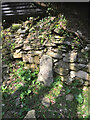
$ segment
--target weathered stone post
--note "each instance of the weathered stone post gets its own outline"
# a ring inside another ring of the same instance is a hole
[[[52,58],[51,57],[47,55],[43,55],[40,60],[40,71],[38,75],[38,79],[36,80],[43,82],[45,86],[50,86],[53,81],[53,65]]]

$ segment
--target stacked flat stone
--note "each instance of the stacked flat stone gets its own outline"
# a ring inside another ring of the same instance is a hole
[[[30,68],[33,70],[35,69],[39,69],[40,64],[40,60],[43,55],[47,55],[51,57],[53,61],[53,71],[61,76],[63,81],[64,81],[68,84],[71,84],[73,80],[78,79],[81,81],[89,81],[89,79],[90,65],[88,56],[83,53],[90,51],[89,50],[88,43],[84,48],[81,47],[81,43],[78,41],[74,41],[73,43],[72,37],[68,37],[60,36],[58,31],[60,30],[54,29],[55,32],[57,32],[57,34],[51,34],[51,30],[53,25],[51,24],[49,29],[47,29],[48,24],[48,21],[53,20],[56,18],[52,17],[50,19],[42,24],[42,23],[38,25],[38,24],[30,28],[26,23],[26,27],[25,25],[23,29],[20,28],[17,32],[16,34],[15,32],[16,39],[15,44],[16,42],[15,51],[13,54],[13,58],[22,58],[22,59],[26,64],[26,66],[25,66],[27,69]],[[44,28],[44,30],[40,32],[39,30],[43,30],[41,29]],[[71,48],[74,47],[74,49]],[[24,35],[27,34],[26,36]],[[87,47],[88,49],[86,49]]]

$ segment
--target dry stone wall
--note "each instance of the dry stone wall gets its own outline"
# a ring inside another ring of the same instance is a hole
[[[47,55],[51,57],[53,61],[53,74],[57,74],[61,76],[62,80],[66,82],[66,84],[71,84],[75,79],[79,79],[80,83],[88,85],[89,81],[89,78],[90,66],[88,54],[90,49],[90,44],[88,44],[86,43],[82,48],[82,46],[78,38],[72,34],[62,30],[62,29],[59,25],[60,23],[64,23],[62,21],[58,20],[54,17],[48,17],[44,19],[46,21],[40,21],[36,24],[32,24],[34,20],[24,22],[18,30],[12,36],[11,34],[11,38],[15,43],[15,47],[14,52],[12,52],[14,60],[20,58],[26,63],[25,66],[26,69],[31,68],[32,70],[37,69],[39,69],[40,63],[40,59],[41,59],[43,55]],[[55,22],[56,20],[57,22],[57,23]],[[88,84],[87,82],[88,80]]]

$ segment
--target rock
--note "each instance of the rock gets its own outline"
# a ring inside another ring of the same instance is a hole
[[[90,86],[90,82],[86,81],[85,81],[84,85],[86,86]]]
[[[69,72],[69,67],[68,63],[65,63],[65,62],[61,60],[55,64],[54,69],[55,72],[60,75],[67,75]]]
[[[69,66],[70,66],[70,70],[78,71],[79,70],[83,70],[88,71],[89,67],[89,65],[82,64],[74,63],[70,63]]]
[[[17,37],[17,41],[15,41],[19,44],[23,44],[24,39],[21,37],[21,34],[18,39]]]
[[[16,38],[14,38],[10,39],[14,42],[16,41]]]
[[[80,86],[84,84],[84,80],[78,77],[75,77],[75,80],[79,80],[79,84],[77,85],[81,85]]]
[[[30,40],[31,39],[27,38],[26,39],[23,43],[25,44],[29,44]]]
[[[35,51],[34,54],[37,55],[41,55],[42,53],[42,51]]]
[[[19,29],[17,32],[20,34],[25,34],[26,30],[25,29],[23,30]]]
[[[56,46],[56,44],[52,43],[46,43],[45,46],[48,47],[52,47]]]
[[[76,73],[76,77],[78,77],[86,80],[90,80],[90,77],[88,73],[83,71],[79,71]]]
[[[86,48],[85,46],[85,51],[90,51],[90,44],[87,44]]]
[[[90,74],[90,61],[87,65],[87,72],[89,72]]]
[[[13,58],[22,58],[22,52],[17,53],[16,51],[13,55]]]
[[[72,94],[68,94],[67,96],[66,94],[66,100],[71,101],[75,98],[74,97]]]
[[[77,60],[77,62],[84,64],[88,62],[88,60],[86,56],[81,53],[78,53]]]
[[[87,63],[88,62],[87,59],[83,58],[78,58],[78,62],[81,63]]]
[[[61,51],[57,48],[55,48],[55,49],[51,47],[51,49],[50,47],[48,51],[51,51],[55,53],[59,53]]]
[[[28,44],[24,44],[23,49],[24,50],[32,50],[32,49],[30,45],[30,42],[29,44],[27,43]]]
[[[24,68],[26,69],[30,69],[30,64],[24,64]]]
[[[30,110],[26,115],[24,119],[25,120],[30,118],[34,119],[33,118],[35,119],[36,118],[35,115],[35,110]]]
[[[25,36],[25,34],[21,34],[20,37],[20,38],[24,38]]]
[[[37,51],[31,50],[33,51],[29,51],[26,53],[31,54],[32,57],[37,56],[41,56],[41,55],[43,51],[42,50],[38,51]]]
[[[52,58],[51,57],[47,55],[43,55],[40,60],[40,72],[39,72],[37,81],[39,81],[43,82],[45,86],[50,86],[53,81],[53,68],[52,70],[53,66]]]
[[[73,78],[76,76],[76,72],[75,71],[71,71],[70,73],[70,77]]]
[[[70,63],[69,66],[70,66],[70,70],[77,71],[78,70],[77,67],[78,64],[74,63]]]
[[[51,41],[53,45],[54,43],[56,47],[56,44],[60,44],[59,45],[64,43],[62,42],[64,41],[60,40],[60,38],[56,39]]]
[[[58,62],[58,59],[53,59],[53,62],[54,64]]]
[[[2,67],[3,72],[4,74],[9,73],[9,67]]]
[[[9,66],[5,64],[1,66],[3,67],[1,68],[7,68]]]
[[[79,44],[80,47],[81,46],[80,43],[81,42],[76,41],[72,41],[72,37],[66,37],[64,40],[64,44],[71,48],[72,47],[74,47],[74,49],[77,49]]]
[[[68,52],[70,53],[66,55],[63,59],[64,62],[76,62],[77,54],[77,52],[71,51],[72,52]]]
[[[63,46],[58,46],[58,48],[53,48],[50,50],[56,53],[62,54],[63,57],[63,52],[67,52],[67,48]]]
[[[64,45],[65,44],[69,46],[73,45],[72,44],[72,42],[66,41],[64,41]]]
[[[34,63],[34,58],[30,55],[32,54],[23,54],[22,56],[23,62],[25,62],[28,63],[26,62],[33,63]]]
[[[65,53],[68,51],[65,49],[60,50]]]
[[[0,50],[2,50],[2,45],[0,45]]]
[[[67,85],[73,84],[71,83],[76,79],[74,79],[69,76],[70,77],[66,76],[68,77],[64,80]]]
[[[85,49],[85,51],[89,51],[90,50],[90,46],[86,46]]]
[[[55,35],[55,39],[59,39],[63,37],[58,36],[60,35]]]
[[[82,64],[78,63],[80,64],[76,63],[70,63],[69,66],[70,66],[70,70],[76,71],[81,70],[88,72],[90,71],[90,65],[89,64],[85,65],[86,64]]]
[[[69,71],[68,70],[58,66],[58,67],[55,68],[54,71],[55,72],[60,75],[62,76],[66,76],[67,75]]]
[[[50,106],[50,102],[49,98],[45,97],[42,99],[42,103],[45,107],[49,107]]]
[[[3,115],[3,119],[10,119],[8,120],[12,119],[13,115],[16,115],[18,113],[13,110],[9,110]],[[0,118],[1,118],[1,117],[0,116]]]
[[[15,38],[15,35],[13,34],[8,35],[12,38]]]
[[[38,65],[32,64],[31,63],[30,67],[33,73],[35,69],[38,69],[37,66]]]
[[[17,48],[16,53],[18,53],[22,50],[20,49],[18,49]]]
[[[64,57],[67,55],[64,53],[61,55]]]
[[[25,26],[26,26],[31,22],[28,20],[26,21],[25,22]]]
[[[55,32],[59,34],[60,33],[60,29],[59,28],[55,28],[54,31]]]
[[[19,44],[17,43],[16,42],[15,49],[18,48],[22,47],[24,45],[21,43]]]
[[[48,50],[46,54],[50,56],[51,57],[59,59],[63,58],[62,57],[62,53],[60,52],[56,52],[58,53]]]
[[[35,56],[34,59],[34,63],[36,64],[40,64],[39,56]]]
[[[83,89],[83,91],[87,91],[88,89],[88,87],[84,86]]]
[[[6,73],[2,75],[2,80],[4,81],[8,81],[10,79],[8,73],[7,75]]]
[[[20,103],[20,97],[19,97],[17,99],[16,97],[15,103],[17,107]]]
[[[89,80],[90,80],[89,74],[86,72],[82,71],[74,72],[76,71],[72,71],[71,70],[70,75],[71,78],[78,77],[82,79]]]
[[[38,49],[43,46],[41,45],[40,41],[31,41],[31,43],[30,43],[32,46],[33,47],[36,49],[37,47]]]

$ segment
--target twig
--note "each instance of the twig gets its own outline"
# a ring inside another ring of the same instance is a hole
[[[62,29],[73,34],[78,37],[81,43],[83,48],[85,48],[83,46],[85,42],[86,44],[86,38],[81,34],[78,33],[80,32],[76,32],[72,30],[70,30],[65,27],[61,25],[60,25]]]

